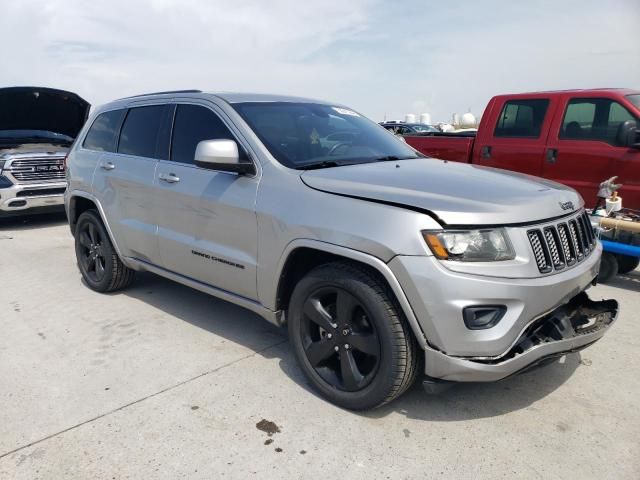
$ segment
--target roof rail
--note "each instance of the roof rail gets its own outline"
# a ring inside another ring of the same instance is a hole
[[[187,90],[182,90],[164,91],[156,92],[141,94],[125,97],[120,98],[119,100],[129,99],[134,98],[147,96],[154,95],[169,94],[192,93],[202,93],[202,91],[197,89],[185,89]]]

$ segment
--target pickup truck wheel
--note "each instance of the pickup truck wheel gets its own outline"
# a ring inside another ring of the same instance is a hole
[[[363,410],[377,407],[389,402],[401,395],[413,382],[418,372],[418,347],[401,311],[384,284],[366,270],[346,263],[330,263],[316,268],[306,275],[295,287],[289,306],[288,326],[290,338],[295,355],[305,375],[323,396],[339,406],[354,410]]]
[[[640,262],[640,257],[634,257],[626,255],[617,255],[618,269],[618,273],[623,274],[629,273],[634,270],[639,266]]]
[[[607,252],[602,253],[600,268],[598,275],[598,282],[605,283],[613,278],[618,272],[618,262],[615,255]]]
[[[132,283],[135,272],[125,266],[117,255],[99,215],[95,210],[88,210],[80,215],[76,225],[75,238],[75,247],[77,262],[81,273],[85,281],[90,288],[99,292],[110,292],[125,288]]]

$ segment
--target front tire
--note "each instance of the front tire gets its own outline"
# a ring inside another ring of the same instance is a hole
[[[615,255],[605,251],[602,255],[601,260],[600,268],[598,276],[598,282],[605,283],[610,280],[616,275],[618,274],[618,262]]]
[[[135,272],[124,265],[118,256],[111,242],[105,227],[97,211],[89,210],[81,214],[77,221],[75,233],[75,249],[78,267],[87,285],[93,290],[103,293],[110,292],[126,288],[133,282]]]
[[[417,344],[400,309],[385,284],[367,270],[356,265],[338,262],[320,266],[308,273],[295,287],[289,306],[288,324],[289,334],[294,353],[306,377],[323,396],[335,404],[351,410],[365,410],[378,407],[397,398],[412,385],[418,372],[419,361]]]
[[[626,274],[634,270],[638,267],[640,263],[640,257],[634,257],[625,255],[617,254],[618,268],[618,273],[622,274]]]

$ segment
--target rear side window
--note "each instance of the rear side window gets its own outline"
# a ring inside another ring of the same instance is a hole
[[[164,105],[150,106],[131,108],[127,115],[121,130],[120,138],[118,148],[118,153],[146,157],[155,157],[158,140],[158,135],[163,116],[166,110]]]
[[[605,98],[576,98],[569,101],[565,112],[559,137],[560,139],[573,140],[602,141],[615,146],[617,142],[617,132],[623,122],[636,120],[628,110],[616,101]]]
[[[205,140],[228,139],[234,140],[232,133],[215,113],[206,107],[195,105],[185,105],[177,105],[174,123],[171,153],[170,160],[177,162],[191,164],[193,163],[197,144],[201,141]]]
[[[549,105],[549,99],[532,99],[530,100],[519,100],[507,101],[504,105],[500,115],[494,133],[495,137],[503,137],[538,138],[541,132],[541,128]]]
[[[83,147],[87,149],[101,151],[114,152],[116,147],[116,140],[117,132],[125,112],[125,110],[115,110],[100,114],[95,120],[89,130],[83,142]]]

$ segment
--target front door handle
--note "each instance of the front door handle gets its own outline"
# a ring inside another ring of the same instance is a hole
[[[173,173],[166,174],[162,173],[160,174],[159,175],[159,179],[167,183],[176,183],[180,181],[180,178]]]
[[[491,157],[491,153],[492,147],[490,146],[483,146],[481,149],[481,158],[486,159],[492,158]]]
[[[546,159],[547,163],[551,164],[555,164],[557,162],[557,158],[558,150],[556,149],[551,148],[546,150]]]
[[[111,162],[107,162],[102,164],[101,163],[101,168],[104,170],[108,171],[113,170],[116,168],[114,164]]]

